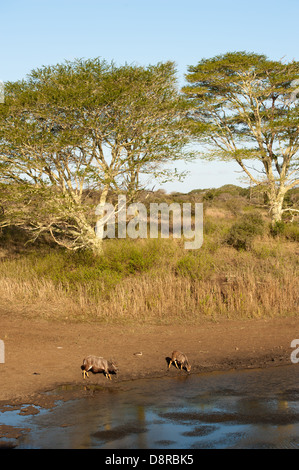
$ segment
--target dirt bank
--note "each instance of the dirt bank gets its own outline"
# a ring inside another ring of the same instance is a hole
[[[186,353],[192,365],[192,373],[253,367],[266,367],[286,364],[290,364],[291,342],[294,338],[299,338],[299,320],[295,318],[260,320],[205,322],[196,326],[115,326],[99,324],[88,324],[53,322],[38,320],[28,320],[14,316],[12,312],[1,312],[0,317],[0,339],[4,341],[5,351],[5,362],[0,365],[0,404],[34,403],[43,391],[52,389],[61,384],[83,384],[81,366],[84,356],[93,354],[115,359],[120,372],[109,381],[101,374],[91,374],[88,383],[112,387],[117,382],[144,377],[160,377],[166,374],[185,374],[172,366],[168,372],[166,359],[174,349],[180,349]],[[139,351],[143,355],[135,355]]]

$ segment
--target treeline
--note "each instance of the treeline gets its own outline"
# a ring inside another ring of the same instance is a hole
[[[252,241],[255,235],[268,235],[272,237],[279,236],[283,239],[299,242],[299,226],[295,215],[285,212],[281,222],[272,226],[265,193],[261,187],[252,187],[246,188],[229,184],[218,188],[195,189],[187,193],[173,192],[168,194],[163,188],[155,191],[143,190],[138,193],[138,201],[143,203],[149,213],[151,203],[165,203],[170,205],[174,203],[182,205],[186,203],[191,205],[191,214],[194,215],[194,208],[196,203],[203,203],[204,221],[204,234],[215,233],[217,225],[212,220],[218,217],[226,224],[227,232],[223,239],[224,244],[229,244],[240,250],[248,250],[252,245]],[[6,253],[26,253],[39,248],[42,250],[48,247],[52,249],[59,247],[46,231],[37,239],[33,241],[28,231],[16,225],[10,225],[0,228],[0,244]],[[299,200],[299,187],[290,190],[284,201],[284,207],[297,207]],[[95,206],[100,195],[97,190],[84,190],[83,195],[83,202],[90,206]],[[107,195],[107,202],[116,204],[118,194],[110,190]],[[172,219],[170,213],[170,237],[172,232]]]
[[[173,167],[177,160],[189,161],[199,157],[236,161],[251,184],[249,198],[257,197],[253,188],[263,191],[263,204],[268,206],[273,230],[278,230],[285,216],[292,220],[299,211],[290,196],[298,185],[299,119],[299,102],[294,93],[299,73],[299,63],[294,61],[287,64],[269,59],[265,55],[243,52],[234,52],[202,60],[195,66],[190,66],[186,75],[186,84],[181,91],[178,85],[175,63],[169,62],[146,66],[125,65],[121,66],[98,59],[76,60],[39,68],[33,71],[23,80],[5,83],[5,103],[0,105],[0,227],[16,227],[26,232],[32,241],[48,236],[58,246],[74,251],[87,250],[97,255],[103,253],[102,226],[103,208],[109,197],[113,200],[120,194],[126,194],[129,201],[140,201],[153,180],[162,182],[182,177]],[[212,189],[202,195],[206,202],[229,196]],[[196,198],[196,191],[187,196]],[[173,199],[183,197],[172,195]]]

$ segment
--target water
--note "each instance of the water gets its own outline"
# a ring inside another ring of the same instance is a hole
[[[19,436],[14,442],[18,448],[77,448],[134,449],[259,448],[299,448],[299,366],[293,365],[286,367],[277,367],[264,370],[252,370],[191,375],[178,371],[178,378],[166,377],[161,379],[141,380],[116,385],[112,388],[96,387],[90,388],[90,394],[80,399],[59,402],[52,410],[39,409],[39,413],[33,416],[21,416],[18,411],[7,411],[0,414],[0,423],[30,429]]]

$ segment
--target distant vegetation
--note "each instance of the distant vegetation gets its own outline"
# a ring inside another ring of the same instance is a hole
[[[183,87],[184,94],[195,105],[190,115],[192,123],[191,128],[194,135],[201,143],[206,145],[203,158],[218,159],[225,161],[235,161],[253,185],[264,185],[264,191],[270,211],[272,226],[281,221],[284,212],[294,212],[283,207],[288,191],[299,186],[298,161],[299,141],[298,126],[299,122],[298,105],[298,85],[299,63],[293,60],[287,64],[284,60],[273,61],[263,54],[241,51],[235,51],[219,55],[212,58],[204,58],[195,65],[188,67],[188,73],[185,77],[188,84]]]
[[[109,193],[126,194],[131,201],[140,202],[143,189],[153,182],[165,182],[185,176],[172,165],[178,160],[187,163],[198,158],[228,161],[235,161],[249,183],[261,189],[260,194],[271,218],[272,235],[282,234],[287,229],[290,237],[295,236],[292,228],[284,228],[284,216],[294,217],[299,213],[299,208],[294,206],[290,196],[298,185],[299,119],[299,101],[296,97],[299,68],[299,62],[272,61],[262,54],[240,51],[200,60],[197,65],[189,66],[185,86],[180,90],[175,63],[171,61],[146,66],[134,65],[120,65],[100,59],[78,59],[41,67],[31,71],[23,80],[5,83],[5,102],[0,107],[0,228],[18,226],[31,235],[33,241],[39,238],[51,237],[54,243],[69,250],[81,250],[92,251],[96,257],[102,254],[103,212]],[[225,188],[193,192],[187,197],[200,198],[206,203],[222,202],[221,211],[226,210],[236,218],[226,242],[237,249],[250,249],[256,235],[261,235],[264,228],[253,228],[257,219],[239,221],[237,218],[245,207],[246,191],[228,184]],[[172,194],[167,200],[184,201],[186,196]],[[255,196],[249,189],[249,199],[252,204]],[[143,191],[149,201],[152,194]]]
[[[204,202],[204,244],[199,250],[185,250],[183,239],[104,240],[104,254],[97,256],[85,251],[71,252],[56,246],[46,234],[34,243],[27,243],[26,233],[16,227],[3,228],[0,234],[0,286],[1,306],[14,313],[61,320],[93,321],[123,323],[141,322],[150,324],[179,323],[188,323],[225,318],[260,318],[298,315],[298,252],[299,230],[298,221],[286,218],[273,228],[263,193],[255,188],[242,188],[230,184],[217,189],[194,190],[187,194],[177,193],[167,194],[162,191],[140,193],[139,200],[147,204],[151,202]],[[291,190],[285,203],[291,207],[299,201],[299,188]]]
[[[264,55],[239,51],[205,59],[188,68],[187,83],[180,91],[175,63],[170,61],[147,66],[120,65],[100,59],[78,59],[35,69],[23,80],[5,83],[5,102],[0,107],[0,287],[1,305],[13,312],[59,320],[69,318],[80,321],[164,323],[186,323],[223,318],[260,318],[298,314],[298,203],[299,101],[296,97],[299,62],[272,61]],[[118,197],[125,193],[128,202],[144,203],[148,209],[150,202],[183,203],[203,202],[204,208],[204,244],[199,250],[185,250],[184,239],[102,239],[105,205],[107,201],[119,212]],[[196,189],[187,194],[147,191],[149,185],[183,178],[184,174],[173,168],[175,161],[191,162],[198,158],[236,162],[250,187],[244,188],[228,184],[220,188]]]

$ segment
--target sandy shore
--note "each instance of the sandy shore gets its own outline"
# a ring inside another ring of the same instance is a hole
[[[181,325],[159,326],[106,326],[102,324],[89,324],[62,322],[52,322],[44,320],[29,320],[14,316],[12,312],[1,312],[0,317],[0,339],[4,342],[5,362],[0,364],[0,405],[6,404],[35,403],[42,400],[42,392],[53,389],[62,384],[83,384],[81,365],[84,357],[93,354],[115,360],[119,368],[118,374],[109,381],[101,374],[90,374],[88,384],[100,384],[109,387],[113,386],[118,382],[145,377],[160,377],[166,374],[182,374],[186,371],[178,371],[175,367],[167,368],[167,359],[175,348],[186,353],[192,365],[191,373],[271,366],[291,364],[290,355],[292,351],[290,344],[293,339],[299,337],[299,320],[295,318],[258,320],[207,322],[194,326]]]

